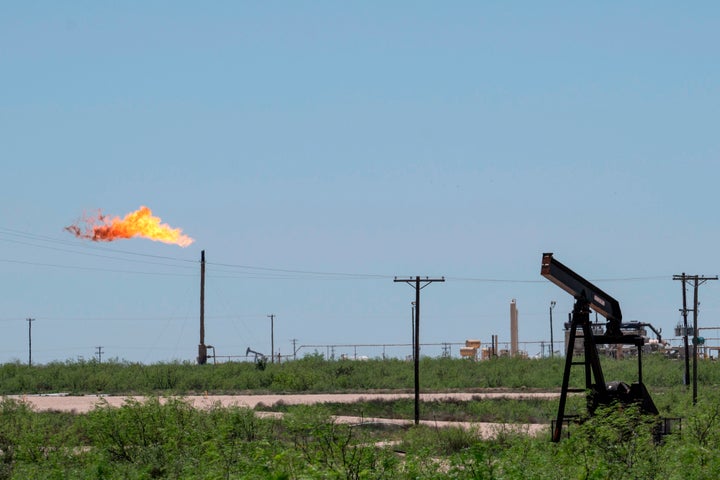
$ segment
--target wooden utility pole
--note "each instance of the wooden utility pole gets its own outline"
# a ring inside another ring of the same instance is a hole
[[[554,359],[554,347],[553,326],[553,318],[552,316],[553,310],[556,304],[556,300],[555,302],[554,300],[550,302],[549,312],[550,324],[550,357]]]
[[[31,326],[35,319],[31,318],[27,318],[28,326],[28,342],[29,346],[28,351],[28,365],[32,367],[32,343]]]
[[[444,277],[437,279],[431,279],[426,276],[423,280],[419,275],[414,278],[400,279],[395,277],[393,282],[402,282],[412,286],[414,285],[416,295],[414,309],[414,323],[413,346],[414,378],[414,390],[415,404],[414,421],[416,425],[419,424],[419,354],[420,350],[419,346],[420,302],[420,290],[433,282],[445,282]]]
[[[685,284],[687,280],[686,274],[684,272],[680,275],[674,275],[672,280],[681,280],[682,295],[683,303],[682,309],[680,309],[683,316],[683,331],[685,366],[683,382],[688,387],[690,383],[690,377],[689,362],[690,354],[689,350],[688,331],[687,312],[688,314],[686,289]]]
[[[709,280],[718,280],[717,276],[711,277],[695,276],[694,278],[694,298],[693,321],[693,400],[693,405],[697,404],[697,352],[699,344],[698,339],[698,308],[699,304],[698,299],[698,286]]]
[[[274,314],[270,314],[266,316],[271,319],[271,363],[275,363],[274,360],[274,320],[275,316]]]
[[[198,348],[198,356],[197,360],[198,364],[203,365],[207,363],[207,348],[205,344],[205,332],[204,313],[205,269],[205,251],[201,250],[201,269],[200,292],[200,342]]]
[[[697,404],[697,352],[699,344],[698,327],[698,308],[699,304],[698,297],[698,287],[707,281],[712,280],[718,280],[718,276],[710,277],[695,275],[687,275],[684,272],[680,275],[674,275],[673,280],[682,280],[683,303],[683,307],[682,311],[684,319],[684,325],[685,363],[686,386],[689,384],[689,356],[688,333],[686,299],[686,293],[685,282],[692,280],[694,285],[693,306],[693,368],[693,388],[692,393],[693,405]]]

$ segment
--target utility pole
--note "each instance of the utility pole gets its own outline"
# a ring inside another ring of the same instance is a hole
[[[554,351],[553,328],[553,318],[552,316],[553,310],[556,304],[556,300],[555,302],[554,300],[550,302],[549,312],[550,320],[550,357],[553,358],[554,356]]]
[[[292,340],[293,350],[293,360],[295,360],[297,359],[296,355],[297,351],[296,344],[297,343],[297,339],[293,338]]]
[[[690,379],[689,366],[689,359],[690,355],[689,351],[688,332],[687,312],[688,314],[687,304],[686,289],[685,284],[687,280],[686,274],[684,272],[680,275],[674,275],[672,280],[682,280],[681,286],[682,290],[683,306],[680,310],[683,316],[683,330],[685,366],[683,382],[686,387],[689,386]]]
[[[697,349],[699,344],[698,335],[698,308],[699,304],[698,297],[698,287],[707,281],[712,280],[718,280],[718,276],[710,277],[695,275],[687,275],[684,272],[680,275],[674,275],[673,280],[682,280],[683,303],[683,307],[682,311],[684,319],[684,334],[685,352],[686,356],[685,361],[686,386],[689,382],[689,354],[688,335],[686,293],[685,282],[692,280],[694,285],[693,312],[693,388],[692,397],[694,406],[697,402]]]
[[[699,343],[698,340],[698,308],[699,304],[698,299],[698,286],[709,280],[718,280],[717,276],[712,277],[696,276],[694,278],[694,298],[693,321],[693,397],[693,405],[697,404],[697,351]]]
[[[415,301],[411,302],[411,330],[412,332],[411,343],[413,351],[412,354],[413,362],[415,358],[415,344],[416,340],[415,327]]]
[[[198,355],[197,360],[198,364],[203,365],[207,363],[207,348],[205,344],[205,334],[204,311],[205,276],[205,251],[201,250],[201,269],[200,292],[200,342],[198,348]]]
[[[400,279],[395,277],[393,282],[402,282],[414,287],[416,295],[414,309],[414,322],[413,349],[414,375],[414,390],[415,404],[414,421],[416,425],[419,424],[419,354],[420,350],[419,345],[420,295],[420,290],[424,288],[428,285],[434,282],[445,282],[444,277],[432,279],[425,277],[423,280],[419,275],[414,278]]]
[[[29,346],[28,351],[29,356],[28,359],[28,366],[32,366],[32,343],[31,326],[35,319],[31,318],[27,318],[28,326],[28,342]]]
[[[274,320],[275,316],[274,314],[267,315],[267,317],[271,319],[271,363],[275,363],[274,360]]]
[[[100,346],[97,346],[96,349],[96,354],[98,359],[98,363],[101,363],[102,361],[102,355],[103,353],[102,348],[104,347]]]

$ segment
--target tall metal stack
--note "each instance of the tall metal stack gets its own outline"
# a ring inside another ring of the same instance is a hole
[[[515,298],[514,300],[513,298],[510,305],[510,324],[511,336],[510,355],[514,356],[518,355],[519,351],[518,344],[518,312]]]

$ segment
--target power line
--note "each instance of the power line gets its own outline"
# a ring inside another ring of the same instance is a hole
[[[159,272],[140,271],[128,270],[122,270],[98,267],[88,267],[73,265],[67,265],[28,261],[7,259],[0,259],[0,262],[34,266],[65,269],[72,270],[97,271],[111,273],[137,274],[142,275],[151,275],[187,277],[194,276],[198,276],[195,274],[188,273],[186,274],[181,273]]]
[[[196,261],[184,258],[152,254],[148,254],[113,248],[105,247],[101,247],[95,244],[91,244],[85,243],[79,244],[75,241],[58,239],[56,238],[0,227],[0,234],[15,236],[32,240],[58,244],[63,245],[82,247],[84,249],[89,249],[105,251],[126,255],[177,261],[177,262],[196,263]],[[30,243],[24,243],[28,245],[40,248],[51,248]],[[73,252],[80,254],[93,255],[87,253],[79,252]],[[3,241],[11,241],[6,239],[0,239]],[[23,243],[15,240],[14,243]]]
[[[390,275],[355,273],[339,272],[317,271],[305,270],[287,269],[257,266],[222,263],[212,263],[208,262],[209,265],[219,266],[228,268],[254,270],[258,270],[268,272],[274,272],[288,274],[296,274],[314,276],[339,277],[365,278],[374,279],[388,279],[394,277]]]
[[[229,269],[212,275],[213,278],[237,278],[263,280],[298,280],[317,279],[380,280],[392,278],[395,276],[386,274],[293,269],[217,262],[208,262],[208,265]],[[33,247],[105,259],[163,266],[171,268],[180,268],[195,269],[195,265],[179,265],[130,259],[114,255],[122,255],[167,260],[174,262],[197,264],[195,260],[169,256],[147,254],[86,244],[82,244],[83,249],[99,250],[104,253],[95,253],[32,243],[14,239],[1,238],[2,235],[34,241],[73,247],[78,246],[76,242],[0,227],[0,241],[20,244]],[[166,275],[171,276],[180,274],[112,269],[97,267],[87,267],[8,259],[0,259],[0,262],[21,264],[45,267],[84,270],[105,271],[111,273],[125,273],[149,275]],[[457,277],[447,276],[448,281],[505,284],[525,283],[529,284],[544,283],[542,280],[489,278],[485,277]],[[653,275],[613,278],[595,279],[596,282],[627,282],[664,280],[669,277],[665,275]],[[237,272],[237,270],[248,270],[245,272]]]
[[[446,276],[447,280],[467,282],[490,283],[526,283],[530,284],[537,283],[546,283],[541,280],[506,279],[490,278],[458,277]],[[651,276],[646,276],[626,277],[616,278],[590,279],[594,282],[625,282],[642,281],[663,280],[667,280],[669,276],[667,275],[655,275]]]
[[[270,272],[265,274],[257,273],[219,274],[212,274],[207,276],[217,279],[283,280],[377,280],[394,278],[390,275],[355,273],[328,272],[280,269],[265,267],[254,267],[237,265],[236,268],[255,269]],[[0,258],[0,262],[43,267],[73,270],[95,271],[113,273],[185,277],[195,277],[196,273],[151,272],[152,271],[127,270],[99,267],[89,267],[9,259]],[[545,282],[534,280],[486,278],[458,277],[445,277],[449,280],[463,282],[470,282],[504,284],[539,284]],[[629,282],[663,280],[667,280],[669,276],[650,276],[646,277],[609,278],[592,281],[601,282]],[[175,268],[197,268],[191,266],[171,265],[149,262],[143,262],[143,264],[153,264]],[[294,273],[298,275],[283,275],[270,273],[275,272],[290,274]],[[107,257],[115,260],[136,261],[118,258]],[[229,267],[229,264],[211,264]]]

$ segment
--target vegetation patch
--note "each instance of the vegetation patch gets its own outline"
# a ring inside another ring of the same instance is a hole
[[[715,363],[700,362],[699,404],[692,406],[688,389],[680,384],[682,363],[650,355],[644,365],[645,379],[663,416],[682,417],[682,433],[656,440],[654,419],[643,416],[633,407],[599,409],[597,415],[567,429],[569,437],[556,444],[549,441],[549,435],[530,436],[500,427],[492,439],[484,439],[471,429],[424,426],[351,425],[338,422],[334,415],[412,419],[414,404],[410,399],[310,406],[275,405],[274,410],[285,412],[281,418],[262,418],[249,408],[212,406],[208,409],[194,409],[177,394],[202,392],[320,392],[410,389],[413,368],[401,361],[335,362],[313,357],[257,370],[253,364],[196,365],[180,363],[148,366],[121,362],[73,362],[29,367],[18,364],[0,365],[0,387],[6,393],[68,392],[77,393],[151,393],[148,401],[129,400],[119,408],[102,403],[86,414],[35,411],[23,401],[5,398],[0,403],[0,479],[86,479],[296,479],[319,478],[362,479],[495,479],[639,478],[648,479],[715,478],[720,468],[720,400],[718,372]],[[429,392],[484,388],[559,390],[560,360],[499,359],[485,362],[445,359],[423,359],[421,383]],[[422,419],[480,422],[549,423],[556,413],[557,400],[525,399],[486,399],[478,396],[470,401],[434,401],[421,404]],[[632,361],[603,361],[607,379],[631,380],[636,364]],[[584,396],[571,397],[567,410],[584,411]]]
[[[366,361],[328,360],[315,353],[295,361],[268,364],[264,370],[257,369],[254,363],[245,362],[199,365],[189,362],[162,363],[149,365],[115,360],[100,363],[96,361],[71,361],[29,366],[18,362],[0,365],[0,395],[61,392],[76,394],[146,394],[168,395],[172,394],[275,393],[330,393],[334,392],[411,391],[414,387],[413,362],[396,359],[373,359]],[[420,364],[420,382],[423,391],[474,391],[498,389],[559,391],[565,359],[557,357],[541,359],[503,358],[476,362],[465,359],[443,358],[422,358]],[[684,362],[655,355],[645,355],[643,365],[644,383],[652,389],[674,388],[682,383]],[[637,359],[630,358],[622,360],[602,359],[606,379],[630,382],[636,380]],[[720,371],[714,362],[701,361],[698,366],[701,385],[720,385]],[[581,369],[573,369],[572,385],[584,385]]]

